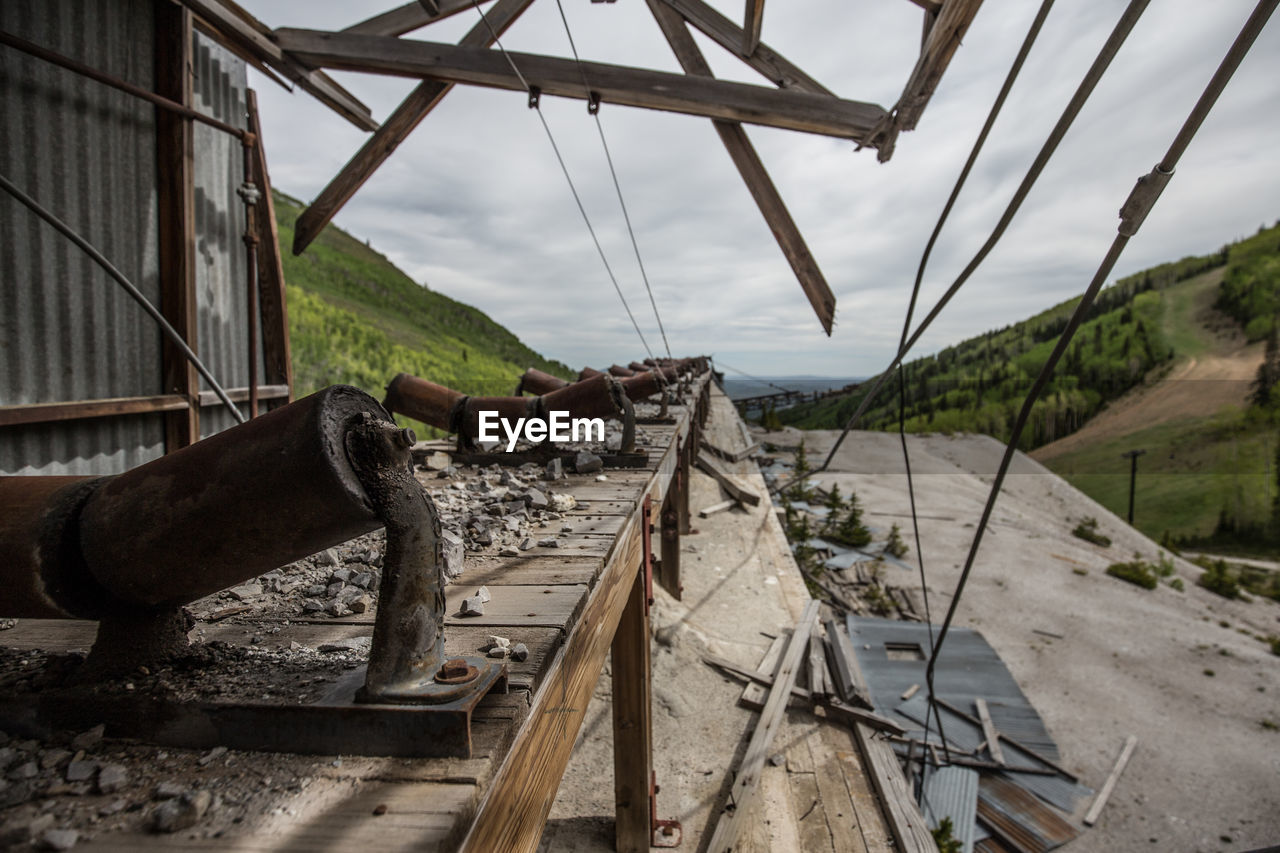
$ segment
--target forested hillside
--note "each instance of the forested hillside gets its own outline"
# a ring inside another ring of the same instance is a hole
[[[408,372],[470,394],[510,394],[523,370],[531,366],[567,378],[575,374],[565,365],[542,357],[481,311],[417,284],[374,249],[334,226],[328,227],[300,257],[288,252],[301,203],[278,192],[274,198],[285,272],[296,394],[301,396],[334,383],[352,384],[381,399],[385,384],[398,372]]]
[[[1117,282],[1102,291],[1038,404],[1022,439],[1022,449],[1036,448],[1074,432],[1105,405],[1145,381],[1151,381],[1179,355],[1189,354],[1200,346],[1194,319],[1179,308],[1185,294],[1172,293],[1177,285],[1208,273],[1224,276],[1224,280],[1242,280],[1261,264],[1258,247],[1280,239],[1280,228],[1271,228],[1248,240],[1206,255],[1163,264]],[[1021,322],[977,336],[906,365],[905,428],[912,432],[979,431],[1005,440],[1028,388],[1056,343],[1079,299],[1069,300]],[[781,422],[803,428],[827,429],[842,427],[862,399],[858,391],[776,412]],[[892,381],[861,419],[861,429],[897,428],[898,419],[897,385]],[[1256,288],[1246,285],[1241,290],[1252,294]]]

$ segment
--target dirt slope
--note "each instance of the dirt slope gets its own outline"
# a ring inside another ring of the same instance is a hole
[[[1138,736],[1138,749],[1095,828],[1062,850],[1066,853],[1093,851],[1241,851],[1274,844],[1280,836],[1280,709],[1280,661],[1260,639],[1280,632],[1280,605],[1269,601],[1226,601],[1196,586],[1199,569],[1182,560],[1175,561],[1186,592],[1163,585],[1150,592],[1105,575],[1106,566],[1139,555],[1154,562],[1160,549],[1153,542],[1031,458],[1018,454],[994,513],[968,587],[958,607],[957,624],[978,628],[999,652],[1061,746],[1066,766],[1093,788],[1101,787],[1127,735]],[[1003,448],[988,436],[908,436],[919,513],[929,593],[936,622],[949,603]],[[871,524],[910,526],[906,481],[896,434],[852,433],[836,457],[836,472],[817,475],[824,484],[838,483],[843,494],[855,489]],[[1093,516],[1114,545],[1104,549],[1071,536],[1070,529],[1084,516]],[[836,433],[805,432],[811,459],[823,459]],[[917,573],[895,568],[892,583],[919,588]],[[797,444],[800,434],[774,435],[777,444]]]

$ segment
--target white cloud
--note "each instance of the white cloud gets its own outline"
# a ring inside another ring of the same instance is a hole
[[[827,339],[708,121],[605,104],[601,115],[651,283],[675,354],[714,352],[753,374],[871,374],[888,361],[896,344],[919,255],[1038,4],[987,0],[915,132],[903,134],[888,165],[842,141],[755,127],[748,130],[838,299],[836,333]],[[457,86],[338,215],[337,224],[370,241],[413,277],[486,312],[541,352],[577,366],[629,361],[643,352],[610,284],[536,117],[518,94]],[[1116,212],[1136,179],[1159,159],[1251,9],[1249,0],[1154,0],[999,246],[919,344],[922,353],[1016,320],[1079,293],[1115,235]],[[1190,149],[1161,201],[1117,268],[1117,276],[1188,254],[1207,252],[1280,217],[1280,177],[1271,155],[1280,140],[1280,32],[1270,25]],[[918,318],[982,244],[1126,2],[1056,5],[931,258]],[[842,97],[890,104],[909,74],[919,42],[920,10],[904,0],[821,0],[797,9],[768,6],[764,39]],[[275,185],[306,200],[314,196],[357,149],[364,136],[301,91],[291,95],[259,77],[255,80]],[[543,107],[602,244],[651,347],[661,346],[596,133],[582,103],[545,97]],[[643,3],[592,4],[571,0],[564,5],[583,58],[671,70],[678,69]],[[361,17],[361,3],[249,0],[244,5],[272,26],[345,27]],[[531,7],[503,40],[511,50],[570,55],[556,5],[546,0]],[[382,117],[413,87],[413,81],[358,74],[336,75]],[[758,84],[763,78],[700,36],[699,43],[719,76]],[[476,15],[462,14],[409,37],[453,42],[475,23]],[[739,18],[740,4],[718,2],[726,16]]]

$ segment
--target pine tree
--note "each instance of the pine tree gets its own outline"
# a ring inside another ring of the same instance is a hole
[[[822,532],[825,534],[830,533],[837,523],[839,514],[844,505],[844,501],[840,494],[838,486],[834,483],[825,501],[825,506],[828,511],[822,527]]]
[[[837,528],[835,538],[843,544],[853,547],[859,547],[867,545],[871,540],[871,533],[861,522],[862,511],[856,493],[852,492],[847,502],[848,512]]]

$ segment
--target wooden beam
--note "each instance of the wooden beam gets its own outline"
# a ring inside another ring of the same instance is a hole
[[[760,44],[762,30],[764,7],[764,0],[745,0],[743,52],[746,57],[752,56]]]
[[[754,51],[744,56],[745,32],[729,19],[701,0],[661,0],[668,6],[675,10],[693,26],[713,41],[736,56],[779,87],[834,96],[832,92],[764,43],[758,43]]]
[[[1002,766],[1006,764],[1005,758],[999,744],[999,735],[991,719],[986,700],[980,697],[975,699],[975,705],[983,732],[986,739],[987,748],[994,762]]]
[[[383,37],[283,28],[276,33],[281,47],[304,61],[324,67],[433,79],[525,92],[525,83],[513,71],[507,58],[518,67],[525,81],[543,94],[586,100],[583,74],[591,91],[608,103],[746,122],[861,141],[888,115],[880,106],[793,90],[781,91],[747,84],[699,78],[658,71],[513,52],[504,55],[491,50]]]
[[[725,471],[705,452],[699,451],[696,460],[698,467],[711,476],[737,501],[752,506],[757,506],[760,501],[760,497],[752,491],[744,487]]]
[[[0,427],[151,413],[180,413],[186,418],[190,403],[188,396],[174,394],[153,395],[0,406]],[[265,385],[258,388],[259,400],[283,399],[289,396],[289,385]],[[199,407],[209,407],[223,405],[214,391],[200,391],[196,397]],[[248,401],[248,387],[226,389],[232,402]]]
[[[613,742],[615,789],[615,849],[621,853],[648,853],[652,836],[649,791],[652,780],[652,745],[650,639],[646,585],[642,572],[636,572],[631,591],[613,639],[611,651]]]
[[[195,265],[194,151],[192,122],[168,110],[156,108],[158,234],[160,312],[192,350],[198,352]],[[190,11],[170,3],[155,3],[155,92],[190,108],[192,102],[192,17]],[[161,335],[161,377],[163,394],[182,401],[182,405],[149,411],[165,411],[165,448],[168,453],[200,440],[199,409],[196,403],[200,380],[197,371],[178,348]],[[92,404],[76,409],[76,403],[56,411],[46,408],[40,420],[60,420],[128,413]],[[28,418],[42,414],[37,410],[27,410]],[[136,404],[120,404],[125,410]]]
[[[982,0],[946,0],[937,14],[937,19],[931,28],[916,65],[897,103],[895,117],[895,126],[902,130],[914,130],[961,40],[982,4]]]
[[[208,27],[224,42],[237,45],[251,53],[362,130],[373,131],[379,124],[372,118],[369,108],[325,73],[311,68],[284,52],[274,40],[272,30],[230,0],[181,0],[182,3],[202,18]]]
[[[1125,768],[1136,746],[1137,740],[1136,736],[1130,735],[1127,738],[1117,762],[1094,801],[1091,805],[1083,821],[1086,826],[1093,826],[1099,817],[1103,807],[1109,798],[1121,774]]]
[[[420,1],[414,0],[346,28],[343,32],[372,35],[400,36],[434,22],[474,8],[472,0],[437,0],[435,12],[429,12]],[[482,4],[491,0],[477,0]]]
[[[549,812],[622,613],[630,597],[641,562],[639,512],[635,512],[618,539],[615,553],[592,591],[580,617],[546,672],[544,687],[535,694],[527,723],[520,729],[478,810],[477,817],[460,849],[466,853],[487,853],[491,851],[535,851]]]
[[[417,86],[299,216],[295,226],[295,237],[292,250],[295,255],[300,254],[312,242],[343,206],[432,110],[452,88],[454,84],[436,80],[426,80]],[[488,23],[478,22],[458,44],[468,47],[489,48],[494,42],[493,33],[503,34],[534,0],[501,0],[487,16]]]
[[[811,599],[799,620],[784,653],[772,687],[735,778],[730,795],[735,806],[734,810],[720,815],[706,849],[707,853],[726,853],[735,848],[739,832],[749,816],[757,794],[760,775],[773,739],[785,717],[785,710],[798,673],[806,656],[809,638],[817,619],[820,602]]]
[[[826,333],[831,335],[834,323],[835,297],[745,131],[739,123],[714,121],[716,130],[794,273]],[[681,18],[660,0],[649,0],[650,8],[685,72],[693,76],[711,78],[711,69]]]
[[[165,412],[170,413],[181,412],[184,420],[190,407],[186,396],[174,394],[148,396],[109,398],[94,400],[12,405],[0,407],[0,427],[147,413]]]
[[[288,399],[293,400],[293,378],[286,292],[272,190],[254,90],[250,89],[246,91],[247,101],[248,130],[255,135],[256,143],[254,149],[255,169],[260,185],[262,211],[258,217],[257,266],[266,382],[271,383],[283,383],[288,390]]]

